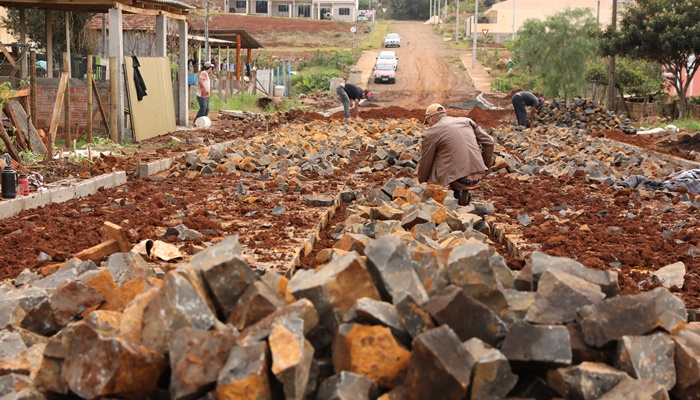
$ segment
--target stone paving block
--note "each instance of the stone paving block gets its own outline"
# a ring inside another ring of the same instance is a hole
[[[206,331],[189,327],[174,332],[170,337],[168,343],[169,357],[171,373],[169,386],[171,399],[180,399],[199,398],[211,390],[217,379],[220,370],[224,365],[235,342],[233,331]]]
[[[449,278],[446,266],[446,259],[451,249],[441,250],[428,252],[414,251],[410,251],[411,264],[418,277],[429,295],[431,296],[445,288],[449,283]]]
[[[151,394],[155,389],[158,379],[166,364],[165,360],[162,356],[147,349],[117,337],[103,335],[85,323],[79,323],[67,338],[69,350],[62,368],[62,376],[66,381],[71,391],[84,398],[94,398],[115,395],[130,397],[145,397]]]
[[[507,358],[498,350],[490,346],[478,338],[473,338],[463,343],[462,347],[470,354],[474,362],[468,398],[472,399],[489,400],[494,400],[503,399],[511,391],[518,381],[517,375],[513,374]]]
[[[356,253],[350,253],[334,260],[324,266],[317,271],[311,270],[303,273],[294,275],[288,284],[288,288],[295,297],[309,299],[315,306],[323,325],[333,332],[342,320],[343,316],[355,303],[357,299],[365,297],[378,300],[379,294],[366,265],[361,257]]]
[[[128,281],[137,278],[147,278],[149,271],[149,265],[140,254],[132,252],[126,253],[115,253],[109,256],[105,264],[106,268],[110,271],[113,278],[117,285],[119,286]]]
[[[676,368],[674,364],[674,341],[665,332],[656,332],[645,336],[624,336],[617,342],[617,349],[614,360],[614,365],[621,370],[626,372],[632,377],[638,379],[651,379],[665,386],[667,390],[671,390],[676,382]]]
[[[415,338],[419,334],[426,332],[434,328],[435,324],[429,312],[415,301],[410,294],[403,292],[399,296],[394,302],[394,305],[401,320],[402,324],[411,337]]]
[[[304,320],[304,332],[307,334],[316,327],[319,321],[319,316],[311,301],[304,298],[275,311],[253,325],[245,329],[238,337],[238,343],[242,344],[249,343],[266,339],[269,335],[272,329],[277,322],[287,318],[296,317]]]
[[[238,298],[250,284],[258,280],[258,276],[242,258],[242,252],[237,235],[229,237],[210,247],[194,255],[190,261],[193,268],[199,271],[208,289],[212,294],[212,299],[219,314],[225,318],[229,316]]]
[[[459,287],[450,284],[443,292],[436,295],[426,304],[425,308],[439,324],[446,324],[450,326],[461,340],[465,341],[475,337],[480,339],[492,346],[499,347],[507,333],[507,327],[499,317],[489,307],[468,295]]]
[[[231,312],[228,322],[240,331],[251,325],[259,321],[276,310],[285,306],[286,302],[279,292],[263,281],[256,281],[249,285],[238,299]]]
[[[548,269],[558,269],[600,286],[602,291],[609,297],[616,296],[618,291],[618,279],[616,271],[608,270],[593,270],[574,260],[564,257],[556,257],[550,256],[538,251],[534,251],[516,279],[516,288],[523,290],[537,290],[537,285],[540,278]]]
[[[352,323],[340,325],[333,342],[332,355],[334,370],[338,373],[342,371],[348,371],[362,375],[376,381],[378,385],[388,388],[392,388],[398,385],[403,381],[411,353],[393,337],[390,329],[382,326],[369,326]]]
[[[643,335],[659,327],[671,333],[687,321],[687,314],[683,302],[666,289],[660,287],[644,293],[610,298],[598,303],[581,307],[578,311],[577,321],[580,323],[584,339],[591,346],[600,347],[613,340],[617,340],[626,335]]]
[[[414,341],[404,385],[406,389],[407,398],[412,400],[433,399],[464,399],[470,384],[470,378],[475,360],[472,357],[462,345],[457,335],[449,326],[444,325],[417,336]]]
[[[547,380],[550,386],[556,390],[562,396],[568,399],[595,400],[617,385],[626,374],[626,373],[603,363],[585,362],[579,365],[563,368],[549,370],[547,374]]]
[[[507,307],[507,299],[501,290],[503,287],[499,279],[499,274],[491,267],[489,246],[481,243],[469,243],[455,248],[450,252],[447,263],[448,275],[451,283],[463,289],[466,294],[479,301],[492,309],[495,313],[499,313]]]
[[[584,341],[582,332],[579,324],[574,322],[566,325],[568,331],[570,336],[570,342],[572,353],[572,364],[576,365],[585,362],[598,362],[602,363],[609,362],[611,355],[614,351],[614,342],[600,348],[590,346]]]
[[[216,389],[216,398],[223,400],[271,400],[272,396],[268,374],[269,374],[268,346],[266,342],[262,341],[239,346],[233,346],[226,362],[218,373]]]
[[[400,340],[405,344],[410,345],[411,337],[403,326],[401,319],[394,305],[390,303],[380,301],[368,298],[359,298],[356,303],[344,316],[343,322],[350,323],[358,323],[368,325],[381,325],[390,328],[395,337]]]
[[[512,362],[534,366],[544,365],[549,366],[566,366],[571,364],[572,356],[570,345],[570,337],[566,327],[554,325],[534,325],[521,321],[512,325],[501,347],[503,354]]]
[[[674,356],[674,360],[676,368],[676,385],[671,392],[679,398],[686,398],[691,399],[700,398],[700,334],[686,327],[674,333],[671,336],[675,343]]]
[[[347,371],[342,371],[338,374],[334,375],[323,382],[320,387],[316,399],[319,400],[375,400],[378,396],[379,391],[376,382],[371,379],[364,376]]]
[[[664,400],[669,400],[669,395],[663,385],[650,379],[635,379],[628,376],[623,376],[619,383],[609,391],[597,399],[602,400],[633,399]]]
[[[600,290],[600,286],[596,285],[578,277],[556,269],[551,269],[544,273],[539,280],[536,299],[526,314],[525,321],[540,324],[563,324],[574,321],[576,317],[576,310],[585,305],[594,304],[601,301],[605,298],[605,294]]]
[[[155,351],[160,354],[164,354],[167,349],[167,337],[182,328],[191,327],[203,330],[207,330],[213,327],[216,321],[215,312],[201,291],[191,281],[183,270],[179,269],[166,274],[163,286],[145,308],[143,316],[143,345]]]
[[[520,291],[512,289],[505,289],[503,292],[508,302],[508,307],[502,314],[502,320],[508,327],[514,323],[523,320],[529,309],[535,301],[536,293],[528,291]]]
[[[310,370],[314,354],[314,348],[304,336],[304,320],[294,317],[290,317],[281,320],[273,328],[268,339],[272,360],[271,371],[283,387],[285,399],[296,400],[303,400],[309,379]]]
[[[393,302],[402,291],[409,294],[420,304],[424,304],[429,298],[427,292],[412,267],[409,249],[397,235],[387,235],[369,243],[365,251],[367,259],[367,267],[383,300]]]
[[[685,264],[681,261],[675,263],[667,265],[659,269],[652,274],[661,284],[663,286],[670,289],[671,287],[675,286],[679,288],[683,288],[684,282],[684,278],[686,274],[686,268]]]

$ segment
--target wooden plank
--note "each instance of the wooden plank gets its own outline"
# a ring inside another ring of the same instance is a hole
[[[10,154],[11,158],[19,162],[21,162],[19,155],[14,146],[13,142],[11,141],[9,136],[4,128],[0,122],[0,137],[5,144],[8,153]]]
[[[119,141],[118,135],[119,119],[123,117],[118,115],[119,111],[118,105],[119,101],[118,90],[118,86],[120,83],[117,57],[110,57],[109,62],[110,77],[109,81],[110,83],[110,108],[109,121],[110,138],[114,143],[118,143]]]
[[[101,98],[98,90],[95,84],[92,88],[94,95],[96,101],[98,106],[98,109],[102,117],[107,135],[110,136],[109,120],[105,112]],[[109,94],[110,88],[108,87],[105,93],[105,96]]]
[[[16,68],[16,61],[12,55],[8,52],[5,46],[1,41],[0,43],[0,50],[6,57],[8,61],[9,61],[13,68]]]
[[[17,122],[12,121],[16,128],[21,131],[24,136],[28,139],[28,146],[34,153],[42,155],[48,154],[47,150],[40,136],[26,114],[23,107],[15,100],[9,100],[6,107],[10,110],[10,114],[13,115]]]
[[[27,89],[15,90],[11,90],[7,92],[3,93],[2,97],[7,100],[7,99],[11,99],[25,97],[30,95],[30,88],[25,88]]]
[[[88,249],[83,250],[73,255],[77,258],[84,261],[91,260],[98,263],[105,257],[115,253],[120,252],[119,245],[116,240],[112,239],[92,247]]]
[[[130,247],[126,235],[122,227],[106,220],[104,223],[104,227],[107,232],[109,238],[116,241],[119,247],[120,252],[130,252]]]
[[[59,85],[50,124],[48,142],[49,146],[48,151],[49,158],[53,157],[53,144],[55,140],[58,123],[60,116],[63,99],[66,89],[69,77],[68,73],[64,71],[61,74]]]
[[[15,134],[15,145],[19,151],[23,150],[28,149],[28,146],[26,138],[26,130],[21,129],[20,123],[17,116],[14,112],[12,108],[7,104],[6,104],[3,111],[10,121],[10,122],[15,129],[14,136]]]
[[[36,89],[37,85],[36,64],[36,52],[33,48],[30,53],[30,78],[31,76],[30,85],[30,108],[31,124],[36,127],[37,124],[37,93]]]
[[[92,64],[93,60],[92,54],[88,54],[87,57],[87,106],[88,114],[87,112],[86,134],[88,143],[92,143],[93,141],[92,135],[93,131],[93,95],[92,88],[94,84],[93,79],[93,68]]]
[[[72,148],[71,127],[71,111],[70,88],[70,80],[67,81],[67,86],[64,97],[64,147],[68,149]],[[68,72],[70,78],[71,73],[70,60],[70,52],[63,52],[63,70]],[[69,19],[67,11],[64,15],[64,18],[67,22]],[[66,21],[66,28],[67,30],[69,25]]]
[[[150,15],[155,16],[160,15],[164,15],[168,18],[173,19],[180,21],[187,21],[187,16],[182,14],[190,12],[188,9],[170,9],[170,11],[156,10],[151,10],[134,7],[125,5],[120,3],[113,4],[115,9],[120,9],[124,12],[128,13],[146,15]]]

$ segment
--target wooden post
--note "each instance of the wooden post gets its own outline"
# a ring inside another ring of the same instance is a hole
[[[70,100],[69,96],[70,86],[70,53],[64,51],[63,56],[63,71],[65,71],[68,77],[68,78],[63,99],[64,101],[64,138],[65,142],[64,146],[69,149],[70,143]]]
[[[92,144],[93,140],[92,136],[93,132],[93,99],[92,95],[93,79],[93,64],[93,58],[91,54],[87,54],[87,119],[86,128],[87,142]]]
[[[114,143],[118,143],[118,111],[119,93],[118,89],[119,81],[118,57],[110,57],[109,61],[110,73],[110,111],[109,115],[110,127],[110,138]]]
[[[236,36],[236,47],[237,45],[236,54],[236,73],[237,87],[240,91],[241,87],[241,36],[240,34]]]
[[[32,124],[36,127],[37,123],[37,104],[36,100],[37,92],[36,93],[37,87],[36,64],[36,52],[33,48],[30,53],[30,74],[31,78],[30,85],[30,116]]]
[[[67,72],[64,70],[61,75],[61,77],[57,93],[51,120],[50,125],[48,139],[48,154],[49,160],[53,158],[53,145],[55,140],[59,117],[60,117],[61,106],[67,87],[69,77]]]
[[[97,107],[102,117],[106,132],[109,138],[111,137],[110,130],[110,121],[106,115],[103,107],[99,92],[96,86],[93,81],[92,89],[97,105]]]
[[[53,48],[52,25],[52,10],[45,10],[45,21],[46,43],[46,50],[47,72],[47,77],[53,78]]]
[[[27,37],[26,18],[25,8],[21,6],[19,10],[20,24],[20,36],[19,40],[20,48],[20,78],[22,79],[26,79],[28,75],[27,51],[26,42]],[[22,55],[22,49],[24,52]]]

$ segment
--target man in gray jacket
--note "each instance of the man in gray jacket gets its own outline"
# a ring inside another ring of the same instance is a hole
[[[424,122],[431,127],[423,133],[421,155],[418,170],[418,176],[419,182],[426,182],[444,186],[449,186],[453,191],[459,205],[468,205],[470,200],[469,190],[473,190],[491,165],[494,146],[494,141],[488,134],[471,119],[462,117],[458,118],[447,116],[444,107],[439,104],[432,104],[426,109]]]

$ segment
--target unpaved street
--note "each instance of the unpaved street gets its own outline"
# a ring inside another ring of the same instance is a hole
[[[378,97],[389,105],[410,109],[421,108],[436,102],[444,104],[463,101],[475,93],[474,88],[469,81],[466,71],[453,64],[448,64],[446,57],[453,52],[448,50],[441,37],[433,32],[432,26],[414,21],[398,22],[394,22],[394,31],[401,36],[401,47],[387,49],[396,51],[398,58],[399,56],[396,84],[375,84],[371,78],[369,87]]]

